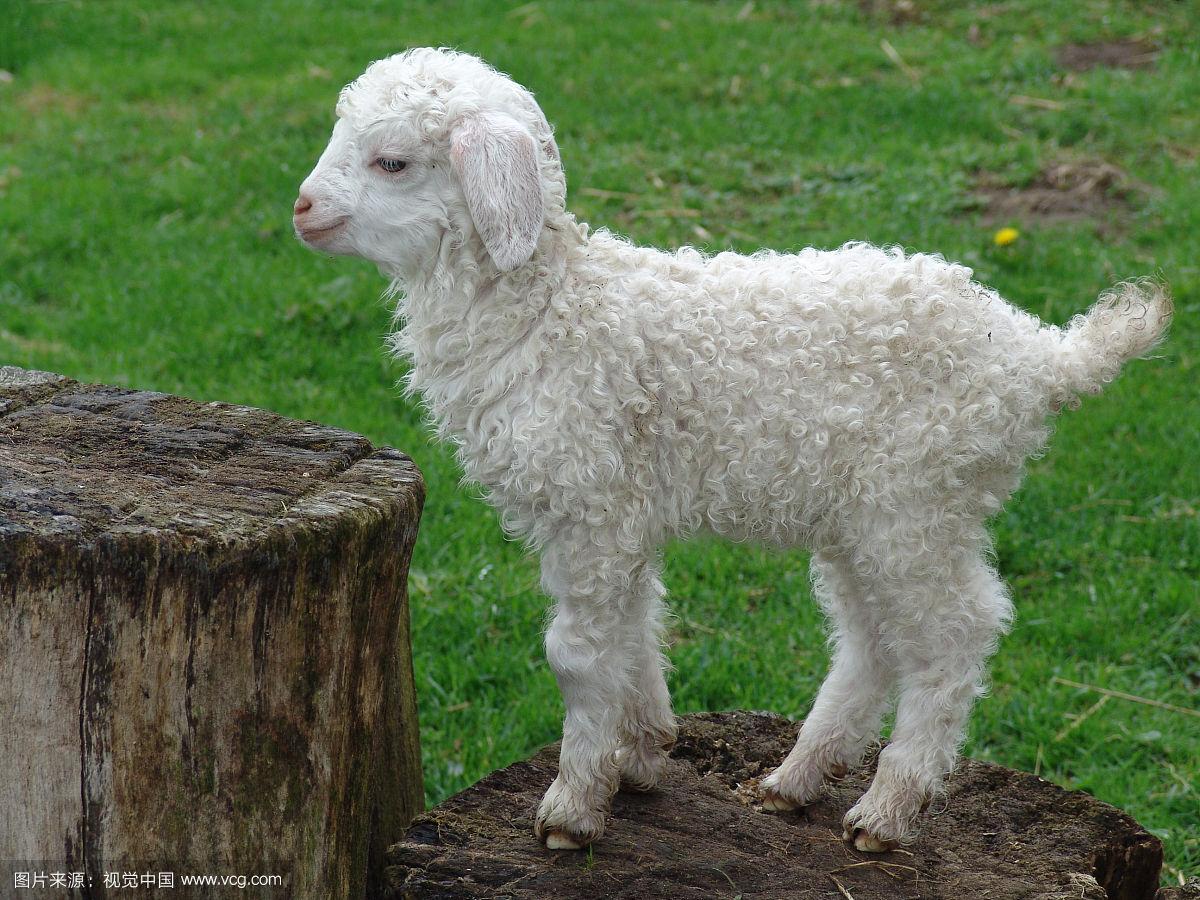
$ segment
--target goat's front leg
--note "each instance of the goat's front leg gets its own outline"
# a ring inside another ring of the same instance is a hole
[[[631,623],[643,620],[637,588],[648,560],[616,553],[597,554],[595,540],[574,544],[552,544],[542,553],[542,586],[555,601],[554,619],[546,635],[547,656],[563,697],[565,713],[559,773],[542,800],[535,821],[534,832],[550,849],[579,849],[595,841],[602,833],[611,797],[619,785],[617,750],[623,734],[628,735],[626,717],[637,676],[640,641],[634,644]]]
[[[665,679],[666,662],[662,641],[665,590],[661,582],[657,566],[648,564],[640,569],[631,588],[626,608],[626,623],[629,644],[632,648],[633,677],[632,688],[627,694],[617,756],[621,787],[633,791],[648,791],[655,787],[661,777],[669,750],[675,743],[677,728]]]

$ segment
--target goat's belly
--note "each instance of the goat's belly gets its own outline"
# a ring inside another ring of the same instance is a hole
[[[794,460],[791,466],[781,467],[779,459],[769,460],[763,452],[750,451],[745,457],[728,460],[727,464],[708,471],[699,494],[699,514],[706,528],[719,535],[738,541],[754,541],[783,546],[812,546],[823,543],[830,518],[830,507],[836,502],[819,471],[808,471]]]
[[[702,519],[706,530],[733,541],[762,543],[780,547],[816,547],[828,543],[830,538],[819,518],[807,514],[799,507],[762,508],[741,504],[727,504],[715,502],[707,505]]]

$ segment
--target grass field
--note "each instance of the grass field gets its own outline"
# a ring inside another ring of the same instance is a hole
[[[431,443],[420,413],[394,387],[403,370],[382,351],[389,320],[379,275],[367,264],[306,253],[291,236],[290,209],[298,185],[325,144],[337,90],[373,59],[414,44],[451,45],[481,54],[535,91],[558,131],[575,213],[647,243],[725,248],[832,246],[853,238],[939,252],[975,267],[977,277],[1053,323],[1066,320],[1115,279],[1160,271],[1176,293],[1177,326],[1155,360],[1136,363],[1104,394],[1063,415],[1049,453],[1031,465],[1026,485],[995,523],[1000,568],[1013,588],[1019,618],[995,660],[992,691],[973,716],[967,753],[1039,774],[1124,807],[1165,841],[1169,880],[1200,873],[1200,718],[1065,686],[1055,676],[1193,709],[1200,705],[1200,200],[1200,5],[1004,1],[962,10],[952,3],[579,3],[213,2],[17,2],[0,25],[0,119],[0,363],[45,368],[85,379],[257,405],[350,429],[411,453],[425,474],[430,494],[412,567],[411,596],[427,792],[432,803],[555,738],[562,707],[539,646],[544,610],[534,561],[501,534],[495,517],[459,479],[449,450]],[[679,711],[748,707],[802,716],[826,668],[821,619],[809,599],[805,555],[701,541],[668,550],[674,695]],[[987,214],[980,185],[1021,190],[1052,165],[1100,162],[1123,171],[1128,188],[1080,218]],[[1161,50],[1147,68],[1064,71],[1056,47],[1137,35]],[[1003,249],[991,242],[998,225],[1016,226],[1021,237]]]

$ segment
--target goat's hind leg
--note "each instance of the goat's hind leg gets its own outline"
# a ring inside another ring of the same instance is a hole
[[[887,851],[915,836],[917,820],[954,766],[972,704],[983,691],[986,662],[1012,613],[1007,593],[994,571],[976,553],[964,552],[946,562],[937,577],[894,586],[888,638],[894,645],[901,677],[896,722],[889,745],[880,754],[876,774],[867,792],[843,819],[845,837],[863,851]]]
[[[879,644],[877,610],[842,558],[818,553],[811,560],[815,592],[833,626],[834,651],[831,669],[820,689],[795,745],[781,765],[763,781],[765,810],[786,811],[807,805],[819,797],[827,780],[840,778],[860,763],[867,746],[877,739],[894,677],[891,659]]]

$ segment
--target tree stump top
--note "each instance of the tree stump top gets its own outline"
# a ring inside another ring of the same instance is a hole
[[[257,542],[274,534],[295,536],[396,503],[423,499],[422,481],[410,458],[394,450],[376,449],[360,435],[286,418],[263,410],[219,402],[201,403],[166,394],[79,383],[56,374],[0,366],[0,546],[31,536],[88,544],[100,539],[183,543],[190,548]]]
[[[731,712],[686,716],[663,783],[651,794],[618,793],[605,836],[588,852],[550,852],[535,841],[530,830],[532,812],[557,771],[557,745],[491,775],[413,821],[404,840],[389,849],[389,880],[395,897],[709,898],[946,898],[1135,900],[1155,898],[1162,855],[1160,842],[1122,812],[1082,792],[1068,792],[1038,777],[967,759],[949,781],[946,802],[936,802],[917,843],[905,850],[879,855],[860,854],[842,840],[840,817],[866,788],[872,765],[831,787],[828,798],[803,812],[779,815],[761,812],[758,781],[782,760],[796,738],[798,723],[765,713]]]

